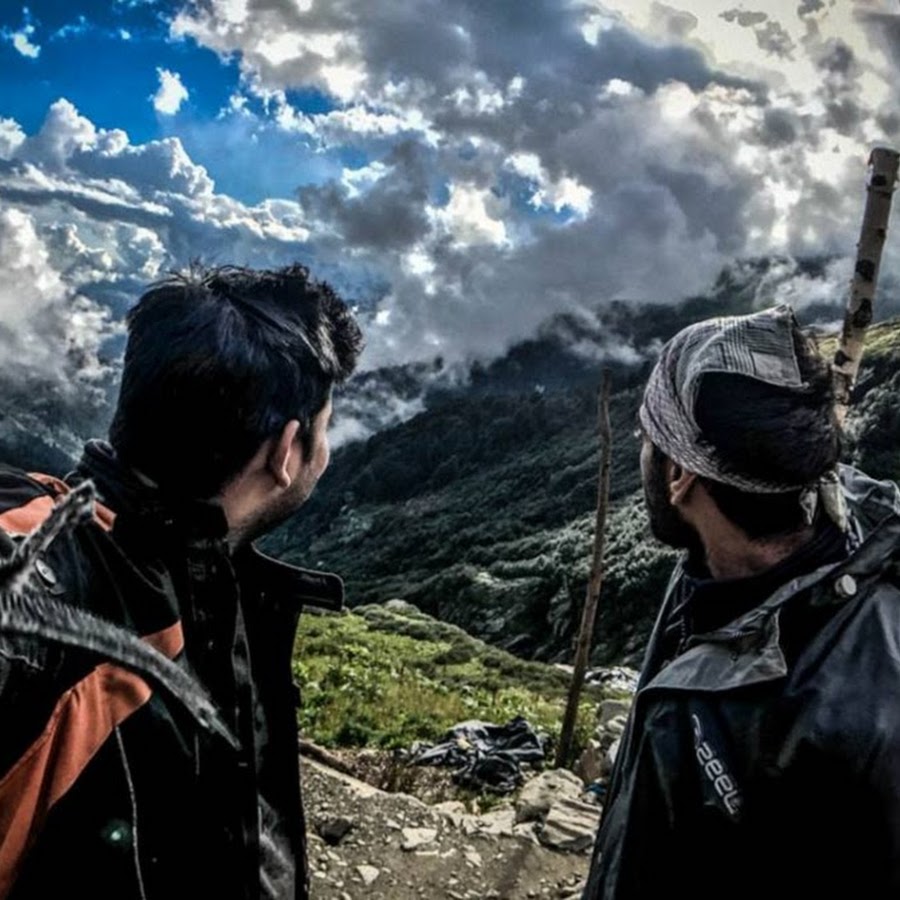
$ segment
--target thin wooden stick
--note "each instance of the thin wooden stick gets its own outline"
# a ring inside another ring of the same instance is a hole
[[[592,564],[576,647],[574,667],[556,759],[556,767],[565,767],[570,756],[579,703],[589,659],[595,620],[603,579],[603,555],[605,543],[605,528],[608,504],[611,458],[611,430],[609,417],[610,375],[608,370],[604,372],[598,407],[598,427],[601,447]]]
[[[832,366],[836,405],[835,410],[839,423],[843,424],[849,407],[851,393],[856,380],[862,356],[866,331],[873,318],[873,302],[887,229],[894,187],[897,177],[900,154],[892,149],[881,147],[872,150],[869,162],[869,176],[867,182],[867,196],[850,293],[840,340]]]
[[[336,756],[324,748],[311,741],[302,738],[298,740],[300,754],[315,760],[329,767],[345,774],[352,775],[353,771],[352,767]]]

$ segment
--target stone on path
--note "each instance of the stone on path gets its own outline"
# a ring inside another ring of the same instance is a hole
[[[601,810],[597,806],[575,799],[561,798],[550,807],[539,835],[540,843],[555,849],[578,853],[590,848],[593,844],[600,819]]]
[[[333,846],[338,845],[354,826],[354,821],[350,818],[339,816],[338,817],[324,818],[317,819],[314,826],[316,831],[328,845]]]
[[[437,829],[429,828],[417,828],[407,827],[402,829],[403,842],[401,846],[403,850],[409,851],[418,849],[434,842],[437,836]]]
[[[366,865],[360,865],[355,868],[365,885],[369,886],[380,876],[380,870],[374,866]]]
[[[603,727],[613,719],[619,716],[623,715],[627,717],[631,707],[631,701],[607,699],[602,701],[599,705],[598,718],[598,726]]]
[[[595,740],[590,740],[575,764],[574,771],[586,785],[599,780],[607,774],[606,755],[603,751],[599,742]]]
[[[515,805],[515,819],[517,823],[536,821],[544,817],[554,802],[562,798],[578,799],[584,789],[583,780],[569,770],[557,769],[544,772],[532,779],[523,787]]]

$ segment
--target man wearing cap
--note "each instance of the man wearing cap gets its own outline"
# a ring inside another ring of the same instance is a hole
[[[588,900],[660,897],[896,897],[900,891],[900,557],[900,496],[894,484],[877,482],[838,462],[840,447],[829,368],[801,332],[790,309],[784,306],[747,316],[715,319],[689,326],[667,343],[649,379],[640,411],[642,477],[651,530],[658,539],[685,552],[676,567],[650,640],[632,712],[616,762],[584,897]]]

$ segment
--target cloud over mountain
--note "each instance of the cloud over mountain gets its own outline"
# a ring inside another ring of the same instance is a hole
[[[896,21],[879,3],[828,5],[809,0],[789,8],[769,0],[746,7],[714,0],[702,12],[652,0],[611,0],[604,6],[541,0],[528,4],[471,0],[375,3],[280,0],[206,0],[177,6],[167,35],[184,53],[213,51],[239,68],[239,86],[217,115],[201,122],[192,109],[200,90],[189,80],[191,96],[174,70],[159,66],[155,102],[165,136],[136,142],[123,129],[99,127],[65,98],[53,103],[41,128],[27,130],[12,118],[0,118],[0,196],[24,235],[29,227],[60,284],[59,304],[80,298],[117,320],[146,281],[193,258],[257,265],[304,261],[359,305],[367,321],[369,370],[406,361],[489,359],[533,332],[550,317],[614,299],[673,301],[708,288],[723,265],[743,256],[850,255],[856,240],[867,149],[900,131],[893,85],[899,61]],[[822,291],[788,270],[778,294],[811,303]],[[217,183],[217,169],[230,184],[258,182],[260,199],[239,199]],[[104,334],[105,321],[85,324]]]

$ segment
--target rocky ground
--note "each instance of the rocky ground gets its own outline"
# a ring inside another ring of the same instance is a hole
[[[580,896],[579,887],[589,867],[590,846],[600,809],[579,799],[583,785],[569,772],[548,772],[535,777],[525,788],[516,804],[506,800],[484,814],[469,814],[459,800],[431,805],[405,793],[389,793],[305,757],[302,762],[308,825],[308,841],[313,900],[419,900],[424,897],[458,900],[523,900],[527,898],[572,898]]]
[[[313,900],[411,900],[447,898],[454,900],[524,900],[528,898],[580,899],[602,810],[599,804],[626,721],[630,700],[607,700],[599,704],[597,727],[573,770],[524,771],[525,783],[512,797],[460,793],[447,768],[411,765],[392,753],[366,750],[331,752],[305,742],[302,764]]]

